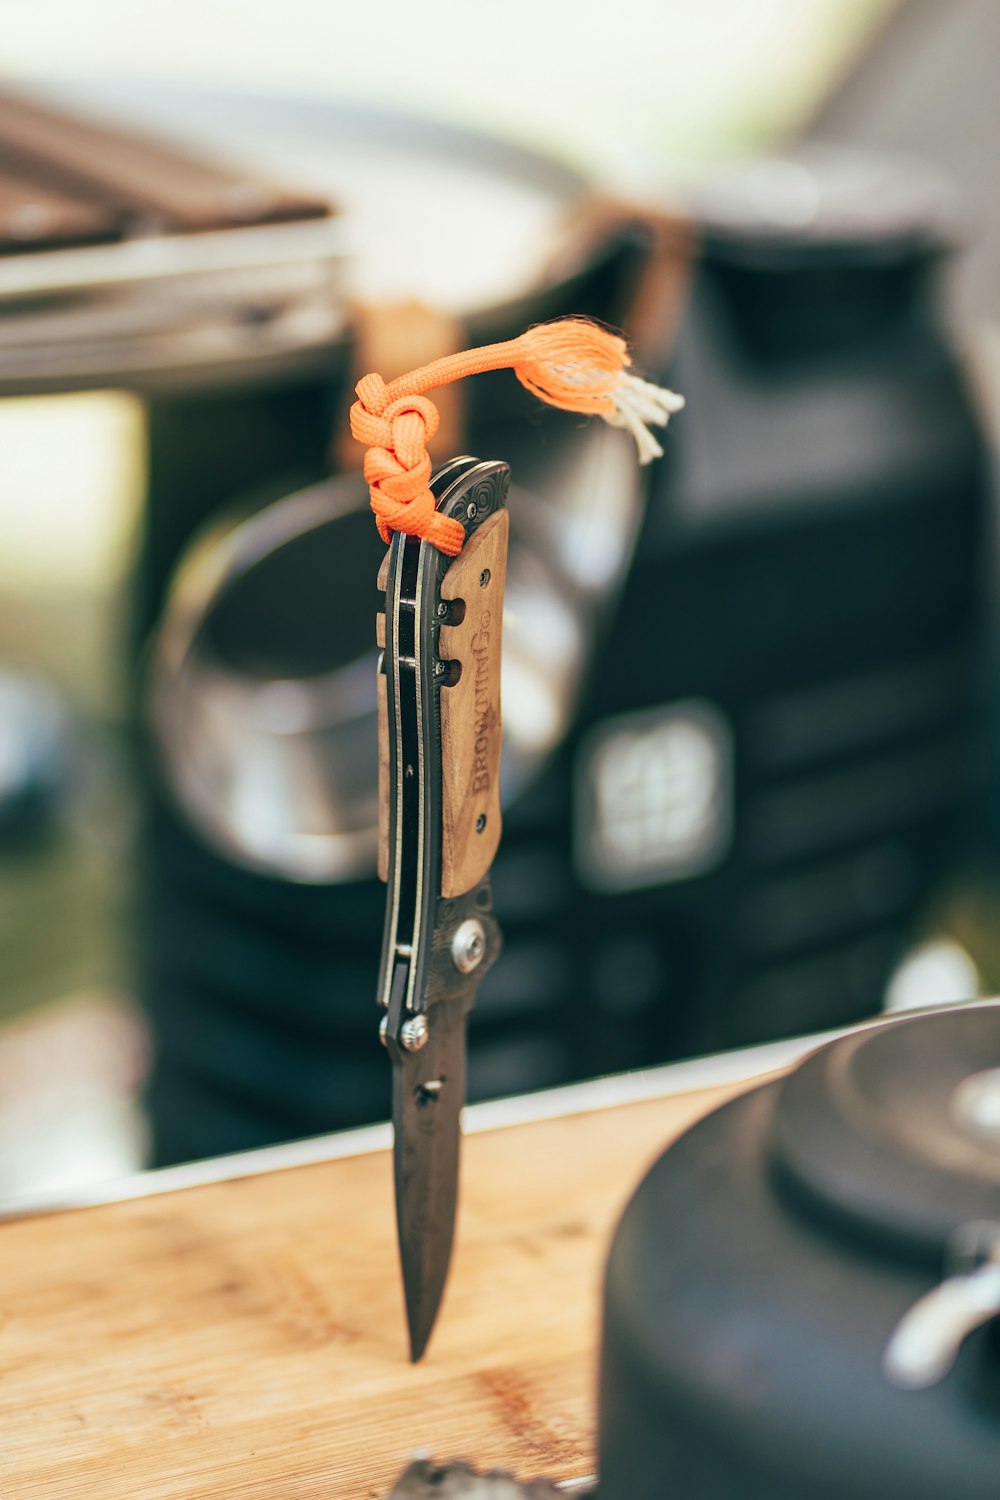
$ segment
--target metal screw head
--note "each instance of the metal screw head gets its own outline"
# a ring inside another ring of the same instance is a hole
[[[475,823],[475,832],[483,832],[487,823],[487,819],[486,815],[481,813],[478,816]]]
[[[383,1014],[379,1026],[379,1038],[383,1046],[387,1046],[388,1016]]]
[[[955,1089],[950,1100],[950,1112],[959,1125],[974,1134],[991,1140],[995,1143],[1000,1140],[1000,1069],[993,1068],[966,1077]]]
[[[482,924],[477,918],[469,918],[462,922],[457,929],[452,940],[451,951],[456,968],[463,973],[471,973],[479,966],[485,954],[486,948],[486,934]]]
[[[429,1038],[429,1029],[426,1016],[419,1014],[406,1020],[400,1029],[400,1042],[404,1049],[411,1051],[418,1051],[425,1045]]]
[[[435,677],[439,678],[444,676],[447,669],[444,660],[437,659],[434,664],[433,673]]]
[[[475,519],[478,514],[478,505],[474,502],[472,502],[468,505],[466,513],[469,520]]]
[[[440,601],[437,606],[436,613],[439,618],[445,618],[449,613],[449,607],[448,603],[444,601]]]
[[[491,570],[487,568],[481,572],[479,580],[480,586],[484,588],[489,584],[491,577]]]

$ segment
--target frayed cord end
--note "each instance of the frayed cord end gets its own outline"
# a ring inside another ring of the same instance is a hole
[[[667,388],[659,387],[632,374],[623,373],[612,394],[613,410],[601,414],[610,425],[623,428],[631,433],[636,443],[639,463],[645,465],[662,456],[663,449],[651,430],[651,426],[666,427],[672,414],[684,409],[685,398]]]

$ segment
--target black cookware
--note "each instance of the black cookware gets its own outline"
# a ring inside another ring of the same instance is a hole
[[[601,1382],[600,1500],[659,1500],[664,1495],[717,1500],[992,1500],[1000,1490],[1000,1003],[917,1016],[854,1033],[820,1049],[788,1077],[753,1090],[706,1117],[662,1156],[632,1199],[615,1237],[607,1274]]]

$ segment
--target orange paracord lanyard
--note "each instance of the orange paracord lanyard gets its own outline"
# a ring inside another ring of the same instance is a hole
[[[426,446],[438,427],[438,411],[425,393],[476,373],[511,368],[524,386],[547,404],[569,411],[599,415],[613,425],[627,428],[636,439],[640,464],[648,462],[662,453],[649,425],[663,426],[684,404],[683,398],[627,372],[630,359],[625,341],[584,318],[571,318],[533,327],[515,339],[447,356],[386,384],[378,374],[368,374],[355,386],[358,398],[350,413],[352,435],[368,447],[363,466],[380,535],[387,544],[395,530],[426,539],[448,556],[458,555],[466,536],[461,522],[438,513],[430,490],[431,462]]]

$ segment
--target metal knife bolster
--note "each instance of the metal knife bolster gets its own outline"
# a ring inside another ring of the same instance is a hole
[[[380,1033],[395,1063],[421,1048],[428,1037],[428,1009],[445,1000],[471,1008],[478,983],[500,951],[500,935],[492,910],[489,870],[499,840],[500,650],[507,533],[507,465],[462,458],[436,473],[430,484],[441,511],[462,520],[467,540],[458,558],[446,558],[429,543],[397,533],[378,579],[385,598],[377,629],[382,652],[379,677],[380,873],[388,888],[378,995],[384,1014]]]

